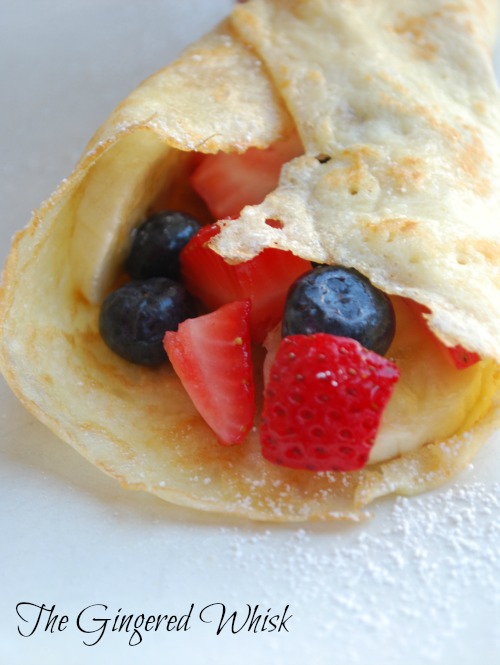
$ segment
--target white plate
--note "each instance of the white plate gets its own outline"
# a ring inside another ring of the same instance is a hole
[[[173,507],[148,496],[126,492],[59,441],[24,411],[2,380],[0,387],[1,493],[0,662],[12,665],[54,665],[158,663],[339,663],[418,665],[427,663],[496,665],[500,660],[500,436],[495,437],[478,455],[472,467],[446,488],[418,498],[384,501],[371,522],[360,525],[269,526],[205,515]],[[71,0],[2,0],[0,7],[0,46],[2,58],[1,190],[2,214],[0,257],[3,263],[11,234],[28,220],[31,210],[67,175],[91,134],[116,103],[143,78],[167,62],[226,13],[231,0]],[[143,632],[141,644],[130,646],[131,632],[111,631],[116,615],[184,615],[194,605],[187,630]],[[264,613],[292,615],[280,632],[248,631],[248,624],[234,635],[228,625],[217,635],[218,613],[237,611],[238,628],[245,618],[248,604]],[[31,631],[35,609],[24,604],[20,610],[27,623],[15,613],[18,603],[56,605],[55,614],[69,617],[63,631],[46,629],[47,613],[31,638],[19,635]],[[85,634],[75,626],[79,612],[94,604],[107,605],[83,613],[82,628],[97,628],[97,633]],[[98,639],[100,623],[91,624],[92,616],[111,619],[96,646],[83,645]]]

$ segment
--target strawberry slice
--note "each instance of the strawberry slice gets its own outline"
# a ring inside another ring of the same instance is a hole
[[[430,329],[426,320],[423,314],[429,314],[431,310],[425,306],[412,300],[406,299],[410,306],[420,314],[426,329],[432,337],[434,341],[443,351],[448,359],[451,361],[455,368],[460,370],[465,369],[475,364],[481,360],[479,353],[469,351],[460,345],[449,347],[442,343]]]
[[[243,153],[220,153],[205,156],[190,178],[191,185],[204,201],[215,218],[219,220],[238,216],[244,206],[257,204],[263,201],[267,194],[276,189],[283,164],[304,153],[298,134],[293,134],[288,140],[277,142],[266,149],[250,148]]]
[[[232,303],[206,315],[186,320],[180,324],[178,330],[165,332],[164,346],[173,367],[200,414],[215,433],[222,444],[229,445],[241,443],[253,425],[255,409],[255,395],[248,322],[251,304],[247,301]]]
[[[250,325],[252,340],[257,343],[261,343],[267,334],[282,318],[288,288],[295,279],[311,269],[311,263],[289,252],[269,247],[249,261],[234,265],[229,264],[219,255],[207,246],[208,241],[221,230],[216,223],[202,228],[183,249],[180,256],[181,273],[185,287],[211,310],[233,301],[249,299],[252,304],[250,319]]]
[[[366,464],[378,430],[381,418],[399,375],[399,369],[386,358],[366,349],[355,340],[321,333],[310,335],[296,335],[285,337],[280,343],[265,392],[260,435],[263,455],[269,462],[297,469],[353,471],[361,468]]]
[[[480,355],[475,352],[468,351],[462,345],[457,345],[453,347],[445,347],[449,353],[454,364],[457,369],[464,369],[469,367],[475,364],[481,360]]]

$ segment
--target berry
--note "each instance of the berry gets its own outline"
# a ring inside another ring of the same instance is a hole
[[[125,269],[133,279],[146,279],[154,277],[167,277],[173,279],[179,279],[179,255],[181,250],[193,236],[197,233],[201,226],[194,218],[182,212],[166,210],[153,215],[144,221],[133,233],[131,249],[125,265]]]
[[[457,369],[465,369],[475,364],[481,360],[480,356],[475,352],[470,352],[460,345],[457,345],[453,347],[446,347],[453,363]]]
[[[282,329],[283,336],[303,334],[308,335],[320,332],[355,339],[364,347],[382,355],[386,353],[393,339],[395,332],[395,316],[391,302],[387,295],[373,286],[367,278],[355,270],[338,266],[320,266],[299,278],[292,286],[287,297]]]
[[[287,291],[290,285],[297,277],[310,269],[309,262],[289,252],[273,248],[267,248],[251,260],[233,265],[229,264],[218,254],[207,246],[208,241],[221,230],[216,223],[205,227],[190,241],[181,254],[181,271],[184,282],[189,291],[203,302],[207,308],[213,309],[234,301],[250,299],[252,306],[250,317],[251,336],[254,342],[261,343],[268,332],[281,320]]]
[[[260,434],[263,456],[271,462],[293,468],[320,471],[334,470],[349,471],[360,469],[366,464],[378,430],[382,414],[391,396],[395,383],[399,377],[399,370],[392,362],[373,352],[367,350],[354,340],[321,333],[284,337],[279,347],[265,392]]]
[[[155,278],[150,280],[129,282],[113,292],[105,299],[100,312],[99,325],[101,335],[106,344],[117,354],[127,360],[137,364],[153,366],[168,361],[162,342],[166,330],[176,330],[180,322],[187,318],[195,315],[194,305],[185,288],[172,280],[165,278]]]
[[[249,300],[228,304],[213,312],[181,323],[177,332],[166,332],[164,340],[165,349],[178,376],[198,411],[217,436],[220,442],[225,445],[241,443],[252,426],[255,412],[255,396],[248,321],[250,310]]]
[[[194,189],[205,202],[216,220],[238,217],[245,205],[254,205],[262,202],[267,194],[276,189],[283,164],[304,153],[299,137],[295,134],[286,140],[278,142],[266,149],[250,148],[243,153],[220,153],[206,156],[192,174],[191,183]]]
[[[447,346],[437,338],[435,334],[429,328],[425,314],[429,314],[431,310],[425,306],[410,299],[407,299],[408,304],[421,315],[422,321],[429,336],[430,335],[434,343],[439,346],[444,353],[447,359],[453,364],[456,369],[460,370],[465,369],[475,364],[481,360],[480,355],[475,352],[469,351],[459,344],[452,347]]]

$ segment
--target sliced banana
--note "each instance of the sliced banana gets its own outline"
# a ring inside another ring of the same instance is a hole
[[[71,244],[70,257],[74,282],[85,298],[92,303],[99,303],[111,288],[122,267],[130,245],[131,230],[144,219],[150,206],[177,168],[181,153],[166,146],[153,132],[143,130],[128,134],[103,153],[80,187],[81,194],[74,198],[74,230]]]
[[[397,334],[386,356],[396,361],[401,373],[390,401],[384,413],[376,440],[369,459],[369,464],[391,459],[431,441],[441,441],[471,426],[489,408],[491,393],[485,388],[492,384],[490,376],[494,366],[492,362],[482,361],[465,370],[457,370],[447,358],[444,351],[426,328],[421,318],[403,299],[393,298],[397,323]]]

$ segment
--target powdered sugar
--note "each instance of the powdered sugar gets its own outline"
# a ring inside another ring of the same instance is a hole
[[[244,535],[241,530],[224,530],[229,537],[228,555],[245,576],[267,569],[274,584],[269,588],[267,576],[254,581],[259,591],[271,603],[276,601],[266,589],[289,588],[286,601],[295,613],[296,626],[311,642],[311,656],[324,657],[330,643],[337,662],[365,662],[370,652],[375,658],[374,662],[401,663],[402,654],[408,653],[404,663],[470,663],[478,646],[474,641],[474,635],[491,635],[491,643],[487,650],[493,659],[481,662],[495,663],[500,660],[500,483],[489,486],[475,483],[417,497],[397,499],[384,505],[376,519],[358,526],[309,526],[295,530],[284,529],[277,543],[276,533],[267,529]],[[415,630],[421,638],[415,639]]]

